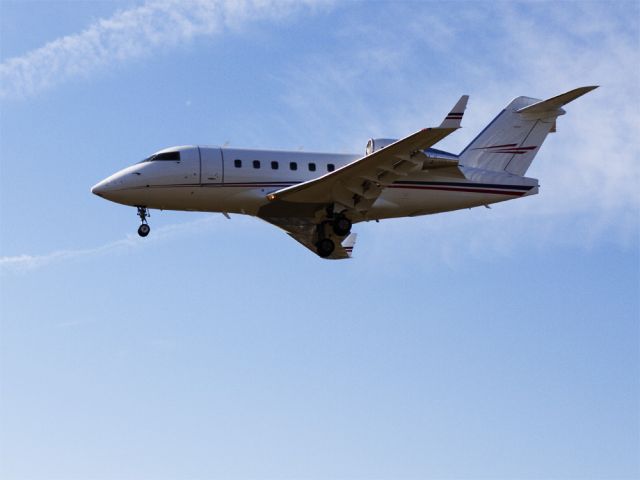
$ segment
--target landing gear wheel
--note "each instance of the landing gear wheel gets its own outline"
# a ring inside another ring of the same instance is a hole
[[[323,258],[329,257],[333,252],[335,248],[335,244],[332,240],[328,238],[324,238],[316,243],[317,254]]]
[[[332,223],[334,233],[338,236],[345,236],[349,234],[352,226],[352,222],[346,217],[342,216],[337,216]]]
[[[138,235],[142,237],[146,237],[149,233],[150,231],[150,226],[146,223],[141,225],[140,226],[138,229]]]
[[[139,226],[138,231],[139,236],[144,237],[148,235],[150,231],[150,227],[147,223],[146,218],[150,215],[147,208],[143,206],[137,206],[137,214],[140,218],[141,222],[140,228]]]

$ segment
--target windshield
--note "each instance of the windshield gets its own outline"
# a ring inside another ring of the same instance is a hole
[[[149,157],[137,163],[141,163],[155,161],[180,161],[180,151],[171,151],[167,152],[164,152],[152,155]]]

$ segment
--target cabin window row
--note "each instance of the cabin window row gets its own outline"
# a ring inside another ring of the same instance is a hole
[[[311,162],[307,164],[308,171],[314,172],[317,170],[317,166],[315,162]],[[253,160],[251,164],[254,169],[261,169],[261,160]],[[289,169],[292,171],[298,171],[298,162],[289,162]],[[278,170],[280,167],[280,163],[277,161],[271,161],[270,164],[272,170]],[[241,159],[235,159],[234,164],[235,168],[242,168],[243,162]],[[335,171],[335,165],[330,162],[326,167],[328,172]]]

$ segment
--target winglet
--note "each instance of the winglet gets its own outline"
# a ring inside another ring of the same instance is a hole
[[[551,98],[530,105],[517,110],[517,113],[536,114],[543,114],[549,112],[555,112],[568,103],[593,90],[599,87],[597,86],[587,86],[585,87],[581,87]]]
[[[467,103],[469,96],[463,94],[453,108],[440,125],[439,128],[449,128],[456,129],[461,127],[461,122]]]
[[[352,233],[344,239],[341,245],[344,249],[350,258],[352,257],[352,252],[357,238],[357,234],[356,233]]]

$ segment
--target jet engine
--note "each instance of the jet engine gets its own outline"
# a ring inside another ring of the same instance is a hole
[[[379,138],[377,139],[369,139],[366,148],[365,155],[369,155],[374,152],[383,148],[397,141],[397,139]]]

